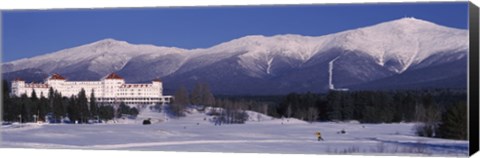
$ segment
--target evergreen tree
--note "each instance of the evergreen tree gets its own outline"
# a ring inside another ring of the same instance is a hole
[[[418,104],[416,100],[417,100],[414,95],[410,92],[406,92],[405,91],[406,95],[404,99],[402,99],[401,104],[402,102],[400,109],[402,109],[403,120],[407,122],[411,122],[414,121],[415,117],[415,108],[417,104]]]
[[[2,94],[3,104],[2,108],[0,111],[3,121],[14,121],[14,118],[13,101],[10,96],[10,92],[9,85],[7,80],[2,80],[2,90],[3,96]]]
[[[73,94],[69,99],[67,109],[68,117],[72,123],[76,122],[80,122],[81,118],[80,110],[77,99]]]
[[[137,108],[133,107],[131,107],[127,105],[123,102],[122,101],[119,105],[119,106],[116,113],[117,113],[117,118],[121,118],[123,114],[128,115],[135,117],[139,114],[139,112]]]
[[[25,122],[29,122],[33,121],[32,117],[32,113],[31,102],[27,95],[26,94],[22,94],[22,96],[20,98],[21,111],[20,116],[20,122],[25,123]]]
[[[78,103],[80,119],[80,123],[87,123],[90,116],[90,112],[88,108],[88,100],[86,96],[85,90],[82,88],[79,93],[78,96],[77,105]]]
[[[42,94],[41,92],[40,97],[38,108],[38,119],[45,122],[46,121],[48,121],[45,118],[47,114],[48,110],[49,112],[48,105],[48,99],[44,97],[43,92]]]
[[[327,110],[328,108],[328,101],[327,101],[325,96],[323,96],[319,95],[317,100],[316,103],[316,107],[318,110],[319,120],[328,120],[328,114],[327,116],[328,112]],[[354,113],[355,115],[355,110]]]
[[[328,107],[329,114],[328,112],[328,118],[331,120],[341,120],[342,118],[342,114],[341,96],[341,92],[333,91],[329,91],[328,96],[327,94],[328,105],[329,109]]]
[[[381,123],[378,120],[377,113],[378,115],[377,109],[376,111],[375,107],[371,106],[365,106],[362,111],[362,114],[363,116],[361,120],[362,123]]]
[[[32,89],[32,91],[30,99],[30,108],[32,109],[30,109],[32,117],[33,121],[38,121],[39,113],[40,113],[39,100],[36,94],[36,93],[35,89]]]
[[[95,94],[94,96],[94,91],[93,88],[90,96],[90,118],[93,119],[97,119],[98,117],[98,107],[96,101]]]
[[[134,107],[132,108],[130,108],[129,113],[130,115],[136,117],[139,113],[138,109]]]
[[[458,139],[467,140],[468,138],[468,118],[467,107],[466,103],[462,101],[458,103],[454,106],[450,107],[443,116],[442,119],[441,124],[439,127],[439,137],[451,139]]]
[[[392,121],[395,122],[407,121],[406,120],[404,112],[404,106],[408,106],[406,105],[401,104],[403,99],[405,98],[404,93],[398,92],[394,94],[392,103],[392,107],[394,112],[392,117]]]
[[[377,92],[374,94],[374,98],[377,100],[374,102],[375,107],[377,110],[379,119],[378,122],[388,123],[392,122],[394,114],[393,116],[393,112],[394,113],[392,105],[392,100],[389,94],[384,92]]]
[[[26,103],[24,102],[22,102],[21,105],[21,112],[19,116],[20,118],[19,117],[19,122],[23,123],[28,122],[28,119],[30,118],[28,118],[30,114],[29,114],[30,112],[28,107]]]
[[[52,106],[53,114],[55,121],[56,122],[60,122],[66,115],[63,102],[62,99],[62,97],[60,93],[57,93],[59,92],[55,90],[53,93],[53,97],[51,97],[51,102]]]
[[[39,100],[38,99],[38,98],[36,94],[35,89],[32,89],[32,91],[30,99],[33,101]]]
[[[116,113],[118,115],[115,117],[120,118],[122,117],[122,114],[128,114],[129,110],[129,107],[123,102],[122,101],[119,105],[119,106]]]
[[[48,100],[49,98],[48,102],[49,100],[48,106],[49,104],[49,109],[52,110],[48,112],[53,112],[54,103],[55,93],[55,92],[52,87],[50,87],[48,93]]]
[[[340,103],[341,101],[341,119],[344,120],[349,120],[353,119],[354,113],[354,103],[353,99],[350,94],[350,93],[345,94],[347,95],[342,95],[341,98]]]
[[[115,110],[114,109],[112,106],[106,106],[101,105],[98,109],[99,117],[101,120],[106,121],[113,119],[114,117]]]
[[[9,83],[7,80],[2,80],[2,90],[4,98],[5,96],[9,96],[10,92]]]
[[[5,109],[8,110],[4,112],[7,116],[9,121],[16,121],[20,122],[20,117],[22,109],[21,100],[19,97],[13,96],[12,96],[10,100],[10,106],[7,106],[9,107]]]

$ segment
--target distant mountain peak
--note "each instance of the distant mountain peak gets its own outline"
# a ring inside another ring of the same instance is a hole
[[[431,23],[431,22],[424,20],[413,17],[403,17],[405,18],[396,19],[398,20],[394,20],[392,21],[401,22],[411,22],[426,23]]]
[[[413,17],[402,17],[404,18],[393,19],[395,20],[386,21],[379,24],[386,23],[390,23],[403,24],[401,23],[406,24],[435,24],[433,23],[432,22],[417,18]]]
[[[444,26],[428,21],[412,17],[405,17],[403,18],[402,18],[385,22],[370,26],[366,27],[367,28],[371,28],[381,30],[389,31],[393,31],[412,32],[410,33],[421,31],[444,31],[461,30],[459,29]]]
[[[128,43],[125,41],[119,40],[112,38],[106,38],[101,40],[100,40],[96,42],[93,43]]]
[[[111,38],[105,38],[107,39],[103,39],[86,45],[94,45],[98,47],[109,47],[121,45],[127,45],[131,44],[125,41],[118,40]]]

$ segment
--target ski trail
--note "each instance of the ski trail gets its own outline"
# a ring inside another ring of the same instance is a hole
[[[339,56],[335,58],[329,62],[329,89],[332,89],[330,90],[334,89],[333,80],[333,65],[334,61],[335,61],[341,56]]]
[[[271,70],[272,63],[274,58],[272,58],[268,60],[267,65],[267,74],[270,74],[271,73],[270,69]]]

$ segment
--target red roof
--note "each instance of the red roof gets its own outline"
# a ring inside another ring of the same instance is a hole
[[[24,80],[18,77],[15,79],[13,80],[15,81],[24,81]]]
[[[64,80],[66,79],[62,76],[56,73],[54,73],[50,78],[50,79],[57,80]]]
[[[157,78],[158,79],[154,79],[153,82],[163,82],[161,80]]]
[[[105,79],[122,79],[122,80],[124,79],[115,73],[112,73],[108,75]]]

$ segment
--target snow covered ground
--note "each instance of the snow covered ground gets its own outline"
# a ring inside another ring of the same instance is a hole
[[[361,124],[353,122],[345,123],[324,122],[318,123],[309,123],[294,119],[275,119],[253,112],[249,112],[250,118],[245,124],[215,126],[204,113],[193,110],[185,117],[177,119],[167,117],[162,113],[145,110],[134,120],[119,120],[103,124],[80,125],[66,124],[18,124],[2,126],[2,138],[1,147],[28,148],[55,148],[78,149],[105,149],[128,150],[181,151],[212,152],[271,153],[306,154],[349,154],[404,155],[466,156],[468,153],[468,142],[451,140],[417,137],[412,130],[414,124],[407,123],[393,124]],[[146,118],[152,118],[152,125],[142,125],[141,121]],[[321,131],[324,141],[317,141],[315,131]],[[346,134],[337,134],[342,129],[346,130]]]

